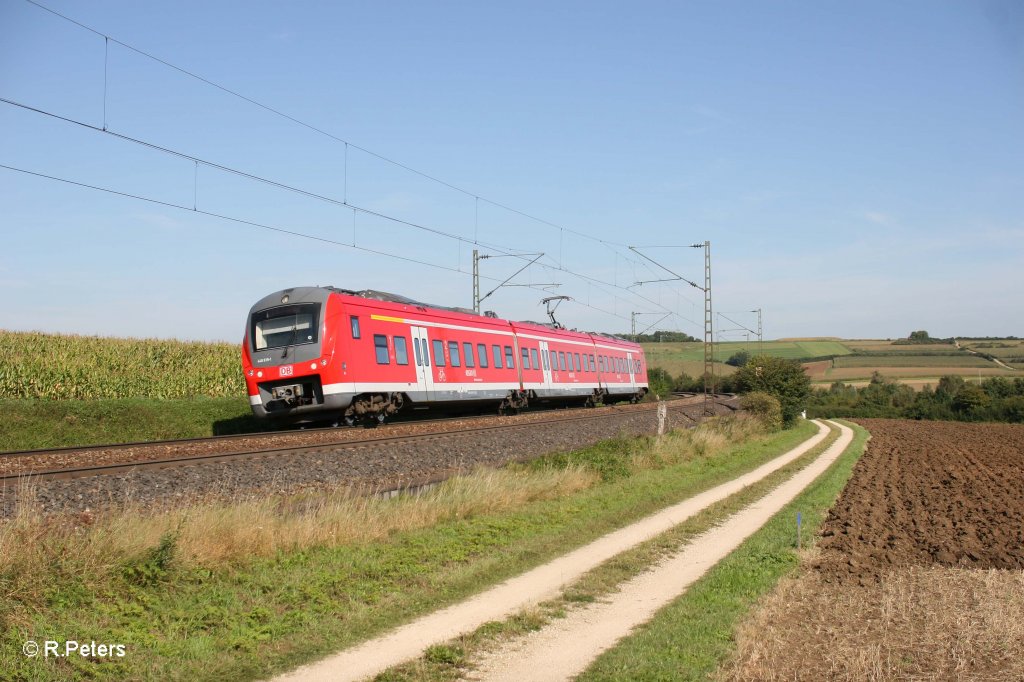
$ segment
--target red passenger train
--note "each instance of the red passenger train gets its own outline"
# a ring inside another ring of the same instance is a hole
[[[372,291],[351,291],[330,287],[300,287],[276,292],[258,301],[250,311],[241,355],[251,407],[256,417],[281,418],[294,422],[375,420],[381,422],[397,412],[419,409],[457,409],[496,407],[501,413],[537,404],[593,404],[641,399],[648,390],[646,361],[641,346],[613,336],[572,331],[532,322],[514,322],[462,309],[427,305],[396,295]]]

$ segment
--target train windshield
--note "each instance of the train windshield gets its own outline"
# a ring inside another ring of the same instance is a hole
[[[293,345],[315,343],[318,339],[318,322],[320,303],[281,306],[254,313],[252,317],[252,339],[256,351]]]

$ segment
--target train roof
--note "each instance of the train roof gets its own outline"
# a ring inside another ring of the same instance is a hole
[[[321,287],[298,287],[284,290],[270,295],[261,300],[253,309],[271,302],[275,303],[282,293],[291,292],[307,294],[296,298],[304,298],[318,290],[383,302],[420,307],[478,317],[488,320],[503,320],[491,312],[481,314],[467,308],[452,306],[446,306],[423,302],[398,294],[369,289],[361,290],[353,290],[332,286]],[[528,325],[552,331],[573,334],[589,335],[618,343],[637,345],[632,341],[616,335],[599,332],[584,331],[562,327],[551,323],[528,320],[518,321],[506,320],[515,325]]]

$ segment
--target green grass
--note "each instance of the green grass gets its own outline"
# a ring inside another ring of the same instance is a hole
[[[265,676],[357,642],[453,602],[564,553],[614,529],[749,470],[809,437],[814,425],[805,424],[796,429],[732,446],[712,457],[698,456],[676,465],[622,475],[608,460],[607,444],[579,454],[562,463],[593,466],[606,475],[603,483],[571,496],[531,503],[511,511],[454,519],[423,529],[396,533],[387,540],[283,553],[269,559],[242,561],[223,568],[177,567],[174,559],[153,563],[157,547],[133,570],[124,570],[99,581],[75,564],[73,552],[51,567],[43,601],[19,602],[18,577],[0,574],[0,679],[91,677],[98,679],[227,680]],[[112,663],[28,660],[19,653],[22,641],[32,638],[63,637],[128,644],[128,657]],[[458,651],[437,650],[437,658],[458,658]]]
[[[795,514],[802,511],[807,545],[816,540],[816,531],[848,479],[857,460],[863,451],[868,435],[864,429],[848,423],[855,431],[854,441],[839,460],[756,533],[674,602],[660,611],[655,618],[603,655],[578,679],[586,681],[605,680],[706,680],[734,650],[733,631],[758,600],[772,589],[781,577],[795,569],[799,563],[795,545]]]
[[[565,616],[574,606],[596,602],[616,590],[619,585],[641,573],[698,535],[705,532],[769,492],[818,457],[837,439],[839,432],[835,428],[824,441],[793,462],[726,499],[713,504],[669,531],[618,555],[585,574],[577,581],[566,588],[561,596],[514,615],[504,621],[487,623],[476,631],[443,645],[461,652],[455,661],[441,661],[426,655],[417,660],[390,669],[377,678],[377,682],[410,682],[414,681],[451,682],[461,678],[464,671],[481,652],[501,647],[504,642],[543,628],[554,620]]]
[[[0,400],[0,451],[95,444],[183,438],[266,430],[268,425],[254,419],[246,398],[224,398],[169,399],[41,400]]]

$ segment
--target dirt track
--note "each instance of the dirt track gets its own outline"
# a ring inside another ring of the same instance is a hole
[[[886,570],[902,566],[940,565],[974,568],[1024,569],[1024,496],[1019,485],[1024,478],[1024,426],[874,419],[858,420],[873,436],[848,485],[832,510],[823,530],[819,568],[825,581],[877,581]]]

